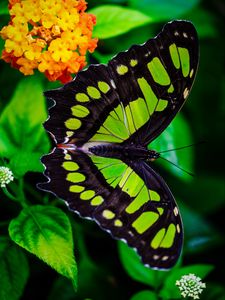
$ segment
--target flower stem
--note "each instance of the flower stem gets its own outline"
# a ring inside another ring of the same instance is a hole
[[[14,196],[8,191],[7,187],[3,187],[2,189],[5,195],[10,199],[14,201],[18,202],[18,199]]]

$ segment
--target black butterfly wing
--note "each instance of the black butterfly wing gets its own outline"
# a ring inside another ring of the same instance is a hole
[[[137,144],[146,145],[160,134],[166,128],[183,104],[191,88],[197,70],[198,60],[198,44],[197,35],[193,25],[189,22],[183,21],[174,21],[165,25],[161,33],[155,38],[150,40],[143,45],[133,46],[126,52],[121,52],[106,65],[92,65],[87,70],[80,72],[74,80],[59,89],[46,92],[46,96],[54,100],[55,104],[50,110],[50,117],[43,126],[53,135],[57,144],[75,143],[79,146],[91,141],[123,143],[125,140],[127,144],[133,142]]]
[[[136,249],[137,253],[141,256],[142,262],[146,265],[156,269],[170,269],[177,261],[181,252],[183,240],[183,229],[179,211],[173,196],[163,179],[144,161],[140,161],[131,163],[126,171],[130,172],[128,177],[125,173],[122,180],[111,195],[104,203],[95,210],[93,215],[102,228],[110,232],[115,237],[124,240],[130,246]],[[110,215],[108,219],[104,214],[105,210]]]
[[[49,182],[39,184],[39,188],[49,191],[53,191],[56,196],[64,199],[71,210],[77,213],[83,217],[95,220],[102,228],[112,234],[113,237],[123,240],[130,246],[136,249],[144,264],[157,269],[169,269],[175,264],[180,254],[182,243],[182,226],[179,212],[174,199],[169,189],[161,177],[144,161],[130,162],[125,163],[117,159],[89,156],[83,152],[75,151],[66,151],[61,149],[55,148],[53,152],[48,155],[43,157],[42,161],[46,167],[45,175],[49,178]]]
[[[198,39],[197,33],[192,23],[187,21],[173,21],[165,25],[162,31],[158,34],[156,38],[151,39],[141,46],[132,46],[127,52],[122,52],[109,62],[110,70],[114,70],[120,66],[129,66],[121,81],[121,74],[119,77],[117,72],[113,72],[113,78],[121,99],[126,102],[125,98],[130,100],[129,105],[132,118],[136,118],[135,113],[139,114],[134,109],[132,114],[132,106],[134,99],[144,99],[148,113],[148,117],[143,125],[132,132],[132,136],[124,142],[128,144],[132,142],[138,144],[147,145],[159,135],[169,124],[183,105],[189,94],[197,71],[199,58]],[[132,61],[135,65],[131,67]]]

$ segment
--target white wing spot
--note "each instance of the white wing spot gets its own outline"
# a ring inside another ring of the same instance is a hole
[[[177,207],[175,207],[173,211],[174,211],[174,215],[177,216],[178,216],[179,213]]]
[[[168,260],[169,256],[163,256],[162,259],[162,261],[164,261]]]
[[[186,87],[183,93],[184,100],[185,99],[186,99],[189,93],[189,89],[187,88]]]
[[[179,32],[177,31],[175,31],[174,34],[175,36],[179,36]]]
[[[64,140],[64,144],[68,143],[69,142],[69,138],[67,136]]]
[[[154,260],[158,260],[159,259],[159,255],[153,255],[153,258]]]
[[[111,79],[110,82],[113,88],[116,89],[116,87],[115,83],[113,79]]]
[[[183,32],[183,36],[186,38],[188,38],[188,36],[186,32]]]
[[[180,233],[181,232],[179,224],[177,224],[176,228],[178,233]]]

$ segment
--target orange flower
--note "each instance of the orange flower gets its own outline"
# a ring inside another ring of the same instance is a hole
[[[85,12],[87,6],[85,0],[9,0],[9,11],[11,18],[8,26],[4,26],[0,32],[1,37],[5,40],[5,47],[2,53],[2,59],[8,63],[13,67],[18,69],[25,75],[30,75],[34,73],[34,68],[45,74],[50,81],[59,80],[64,83],[72,79],[71,74],[76,73],[86,65],[86,56],[87,52],[93,52],[97,45],[97,39],[92,37],[93,26],[95,25],[96,19],[94,15]]]

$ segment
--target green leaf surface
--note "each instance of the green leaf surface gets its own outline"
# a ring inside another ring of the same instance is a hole
[[[110,59],[115,55],[111,54],[106,54],[106,55],[99,53],[101,52],[96,51],[91,55],[94,55],[92,56],[100,62],[98,63],[106,64],[108,63]]]
[[[22,210],[18,217],[14,219],[10,222],[9,231],[10,236],[13,241],[42,260],[49,265],[59,273],[72,280],[75,287],[77,284],[77,269],[73,251],[73,242],[71,224],[66,214],[59,209],[54,207],[37,205],[37,206],[28,207]]]
[[[52,286],[49,294],[48,295],[47,300],[54,300],[58,299],[63,300],[75,300],[76,298],[76,296],[72,285],[70,281],[68,281],[68,279],[64,277],[58,277]]]
[[[104,4],[120,4],[120,5],[128,3],[127,2],[127,0],[100,0],[102,1],[96,0],[89,0],[88,3],[88,7],[97,6]]]
[[[1,0],[0,9],[0,15],[8,14],[9,13],[8,6],[8,1],[6,0]]]
[[[132,249],[122,242],[118,242],[119,252],[121,262],[124,268],[131,278],[139,282],[141,282],[148,285],[152,287],[156,287],[160,286],[160,285],[164,279],[168,274],[168,272],[162,271],[153,270],[149,268],[144,266],[140,259],[140,258],[136,252]]]
[[[143,290],[143,291],[137,293],[130,298],[130,300],[158,300],[157,294],[151,291],[147,290]]]
[[[185,189],[188,189],[188,205],[194,210],[195,210],[202,215],[207,214],[211,214],[217,210],[221,210],[224,205],[224,201],[225,189],[224,180],[222,177],[212,176],[210,175],[208,176],[197,174],[192,183],[188,183],[188,186],[182,185],[180,187],[180,191],[181,199],[187,197],[187,193]]]
[[[161,0],[160,1],[156,0],[141,0],[143,1],[135,0],[129,0],[128,2],[130,6],[150,16],[153,22],[156,22],[172,20],[181,17],[181,16],[189,11],[196,6],[199,2],[199,0]]]
[[[225,289],[224,285],[219,285],[221,284],[208,282],[207,281],[206,286],[207,288],[205,289],[201,298],[201,299],[208,300],[225,300]]]
[[[39,77],[30,77],[20,81],[11,100],[2,113],[0,119],[0,152],[2,156],[14,161],[13,164],[20,169],[18,173],[23,174],[28,171],[39,170],[41,169],[39,160],[40,156],[49,151],[49,142],[46,133],[43,128],[42,123],[46,120],[47,116],[45,104],[45,100],[43,96],[43,87]],[[20,158],[25,156],[28,156],[25,162]],[[14,174],[18,171],[13,169]]]
[[[194,274],[199,277],[204,281],[203,279],[214,269],[213,265],[205,264],[198,264],[194,265],[191,265],[176,269],[173,269],[171,273],[166,277],[163,287],[160,292],[160,296],[164,299],[180,299],[181,295],[179,290],[176,286],[176,281],[180,279],[183,275]]]
[[[200,38],[200,39],[205,38],[216,38],[214,37],[218,36],[218,31],[215,25],[216,23],[215,17],[211,12],[199,7],[196,7],[189,13],[183,18],[186,19],[191,20],[196,28],[197,31]]]
[[[21,249],[7,238],[5,237],[0,237],[0,300],[17,300],[21,297],[29,275],[29,268],[28,263],[26,257]]]
[[[12,171],[13,169],[13,173],[15,177],[21,177],[25,175],[25,173],[29,171],[34,172],[43,172],[44,168],[40,160],[40,152],[32,152],[34,153],[23,151],[18,151],[17,154],[12,156],[9,166]]]
[[[179,113],[172,122],[157,139],[154,140],[147,148],[152,149],[159,151],[164,151],[190,145],[193,143],[191,131],[189,126],[187,122],[181,113]],[[176,164],[179,167],[189,172],[193,173],[193,147],[189,147],[179,150],[166,152],[161,154],[162,158],[157,160],[157,163],[159,163],[166,169],[176,176],[182,179],[187,181],[191,181],[192,177],[172,164]],[[170,162],[163,161],[163,157],[164,158],[170,161]]]
[[[217,246],[218,244],[222,242],[223,238],[219,233],[207,220],[207,219],[202,216],[198,213],[191,209],[186,205],[179,201],[179,207],[184,225],[184,234],[185,238],[184,243],[184,248],[183,250],[185,254],[190,253],[196,253],[200,252],[205,251],[210,248]]]
[[[151,38],[153,38],[158,32],[158,26],[155,24],[147,24],[140,27],[134,28],[132,30],[121,35],[110,38],[103,42],[99,42],[97,51],[101,52],[104,55],[111,55],[111,57],[122,51],[126,51],[128,49],[133,45],[139,45],[144,43]],[[96,52],[95,50],[93,54]]]
[[[0,55],[1,55],[4,48],[4,44],[5,44],[4,40],[0,38]],[[0,108],[1,110],[1,106]]]
[[[103,5],[92,9],[88,12],[94,14],[97,18],[97,23],[94,28],[93,35],[100,39],[105,39],[125,33],[134,28],[147,24],[151,22],[151,18],[140,12],[132,9],[119,6],[115,5]]]

